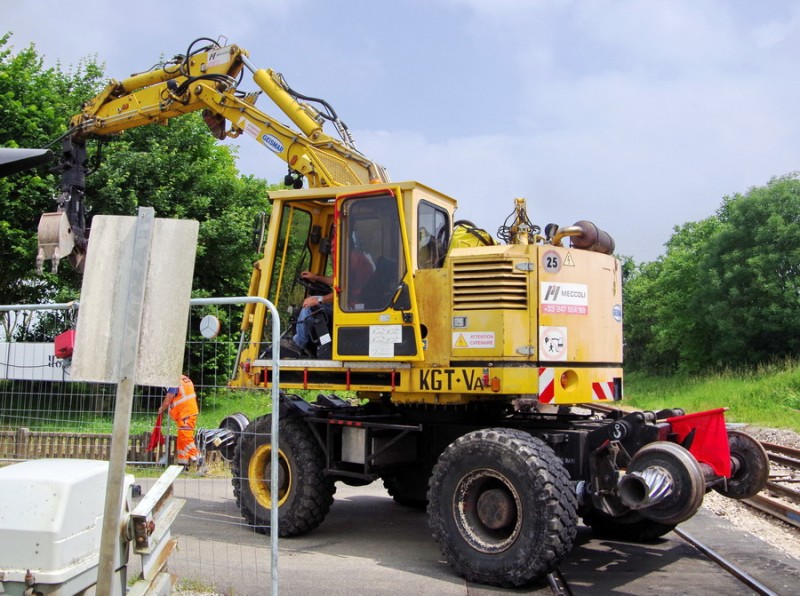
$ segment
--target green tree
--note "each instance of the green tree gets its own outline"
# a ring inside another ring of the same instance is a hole
[[[153,206],[157,217],[195,219],[200,222],[197,258],[194,270],[193,292],[195,296],[231,296],[246,293],[254,260],[258,258],[252,246],[252,224],[255,213],[269,210],[267,181],[251,176],[240,176],[235,165],[236,148],[216,142],[197,113],[170,120],[169,126],[144,126],[107,139],[91,139],[88,148],[93,170],[87,177],[86,204],[91,214],[135,215],[139,206]],[[65,133],[70,117],[79,111],[81,103],[94,96],[102,86],[103,70],[89,59],[68,72],[59,67],[45,68],[33,45],[18,52],[9,44],[10,34],[0,37],[0,145],[7,147],[44,147]],[[59,187],[58,177],[44,168],[0,179],[0,259],[0,303],[9,304],[69,301],[78,297],[82,278],[64,261],[57,274],[35,275],[34,263],[40,214],[55,210],[54,197]],[[199,366],[229,371],[233,356],[226,351],[220,357],[197,359]],[[103,160],[95,161],[101,141]],[[54,153],[59,154],[61,146],[54,144]]]
[[[86,200],[93,212],[111,215],[134,215],[139,206],[153,206],[157,217],[192,219],[200,221],[200,230],[194,284],[195,291],[207,295],[222,296],[239,295],[247,290],[250,271],[256,256],[252,244],[252,221],[256,212],[269,210],[266,181],[250,176],[240,176],[236,168],[233,149],[228,146],[217,144],[198,114],[190,114],[170,120],[169,126],[145,126],[127,131],[108,142],[102,151],[104,157],[96,171],[87,178]]]
[[[625,355],[628,368],[660,372],[698,372],[709,369],[747,366],[800,355],[800,280],[797,273],[800,260],[800,181],[795,173],[774,179],[765,186],[724,198],[722,205],[714,216],[676,228],[667,245],[667,252],[656,261],[637,267],[625,282]]]
[[[661,263],[658,261],[636,265],[627,275],[623,275],[623,294],[624,316],[623,320],[624,360],[626,368],[630,370],[657,370],[662,357],[651,348],[653,342],[657,296],[653,289],[659,275]]]
[[[256,212],[269,210],[266,181],[237,173],[234,147],[216,143],[197,113],[170,120],[169,126],[144,126],[103,141],[103,159],[87,178],[86,203],[92,214],[134,215],[139,206],[153,206],[157,217],[200,220],[200,230],[194,289],[201,295],[236,295],[246,291],[255,254],[251,245],[252,219]],[[33,45],[16,53],[9,44],[10,33],[0,38],[0,145],[8,147],[43,147],[65,133],[70,117],[79,111],[81,103],[94,96],[101,86],[102,70],[94,61],[81,62],[73,71],[64,72],[60,67],[45,68]],[[36,276],[34,269],[38,220],[41,214],[56,209],[52,199],[59,187],[56,175],[42,170],[19,174],[0,180],[0,256],[5,264],[0,272],[0,303],[38,303],[48,299],[60,301],[77,297],[81,279],[65,262],[57,275]],[[89,156],[97,156],[99,140],[89,142]]]
[[[657,279],[652,288],[656,301],[654,313],[655,321],[651,346],[659,370],[678,369],[688,371],[705,366],[707,343],[710,332],[709,322],[705,316],[705,301],[704,294],[707,277],[704,273],[702,263],[710,241],[718,227],[718,219],[713,216],[699,222],[690,222],[680,227],[676,227],[672,236],[666,245],[667,250],[658,270]]]
[[[0,36],[0,147],[43,147],[65,132],[69,115],[77,111],[82,101],[93,94],[102,76],[101,68],[91,59],[80,63],[74,70],[65,72],[59,67],[45,68],[33,45],[15,53],[10,43],[11,34]],[[62,280],[52,275],[36,276],[34,268],[37,242],[36,233],[40,214],[56,209],[53,197],[58,187],[56,176],[42,168],[0,179],[0,255],[3,265],[0,269],[0,303],[7,304],[40,302],[55,296],[64,284],[74,285],[74,279]]]
[[[795,357],[800,355],[800,224],[800,181],[796,173],[772,179],[766,186],[753,188],[746,193],[725,198],[719,211],[720,229],[710,241],[703,267],[707,275],[704,287],[704,300],[707,305],[705,318],[712,324],[711,338],[707,345],[709,364],[720,366],[761,363],[774,358]]]
[[[104,159],[93,174],[87,178],[87,196],[94,213],[132,215],[139,206],[153,206],[157,217],[199,220],[200,226],[193,284],[193,297],[214,297],[243,295],[247,293],[253,263],[258,257],[252,245],[252,222],[256,213],[269,210],[266,181],[249,176],[239,176],[235,166],[233,149],[218,144],[209,133],[199,114],[190,114],[170,120],[169,126],[147,126],[130,130],[108,142],[103,149]],[[236,339],[223,334],[217,340],[218,350],[202,353],[203,344],[189,344],[187,372],[194,379],[211,378],[215,372],[230,373],[234,364]],[[196,330],[203,313],[194,309],[190,327]],[[226,320],[226,327],[239,328],[233,321]]]

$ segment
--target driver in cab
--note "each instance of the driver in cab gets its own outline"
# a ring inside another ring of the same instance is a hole
[[[321,308],[325,310],[329,321],[332,316],[334,295],[332,291],[325,295],[315,295],[307,296],[304,300],[297,321],[295,335],[291,338],[284,338],[281,343],[283,357],[298,357],[307,353],[307,347],[311,339],[309,328],[305,321],[316,309]],[[317,275],[304,270],[300,275],[301,279],[312,282],[322,283],[330,286],[334,285],[332,276]]]
[[[294,337],[281,339],[281,358],[296,358],[313,354],[308,348],[312,338],[307,320],[319,309],[324,309],[327,321],[332,321],[334,293],[333,290],[324,295],[310,295],[305,298],[298,316]],[[350,252],[350,275],[348,280],[351,284],[350,300],[356,299],[367,284],[376,267],[366,252]],[[301,279],[310,282],[324,284],[333,287],[333,277],[315,274],[304,270],[300,275]]]

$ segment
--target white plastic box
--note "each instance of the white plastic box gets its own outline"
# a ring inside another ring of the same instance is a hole
[[[46,594],[73,594],[96,583],[105,502],[108,462],[102,461],[70,459],[38,459],[11,465],[0,469],[0,593],[13,594],[24,582],[29,570],[36,586],[47,587]],[[121,541],[115,557],[115,570],[127,563],[127,542]],[[134,478],[128,474],[125,479],[125,501],[122,508],[131,508],[130,486]]]

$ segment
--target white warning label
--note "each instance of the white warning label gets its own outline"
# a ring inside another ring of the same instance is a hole
[[[540,330],[540,355],[543,360],[558,361],[566,360],[567,350],[567,327],[542,327]]]
[[[260,133],[260,129],[257,125],[247,119],[248,118],[241,117],[237,123],[240,128],[244,129],[245,133],[257,140],[258,140]]]
[[[453,332],[452,337],[453,337],[452,348],[495,348],[495,332]]]

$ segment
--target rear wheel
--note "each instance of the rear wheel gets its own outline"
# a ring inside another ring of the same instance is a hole
[[[280,420],[278,497],[279,501],[279,536],[284,537],[304,534],[318,526],[327,514],[333,501],[334,483],[323,474],[325,461],[322,451],[314,439],[309,428],[301,418],[287,418]],[[271,507],[271,414],[255,420],[243,431],[232,462],[234,496],[243,516],[256,530],[265,533],[269,531]]]
[[[561,462],[546,444],[524,432],[512,429],[494,428],[475,431],[461,437],[451,444],[439,458],[430,481],[428,513],[430,527],[447,561],[468,581],[510,587],[521,586],[548,575],[571,550],[576,532],[576,496],[568,475]]]

